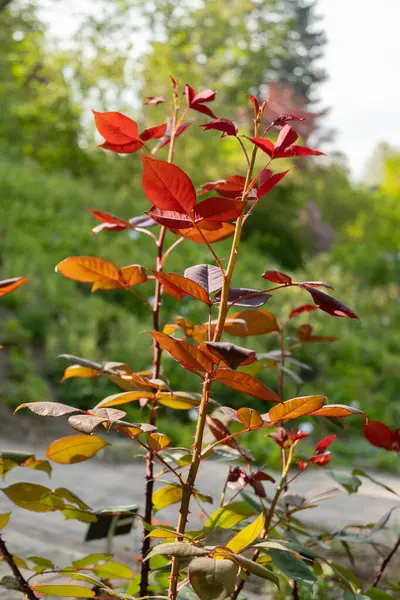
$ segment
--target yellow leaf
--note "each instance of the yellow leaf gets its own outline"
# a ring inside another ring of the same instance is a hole
[[[258,412],[252,409],[245,407],[238,409],[236,414],[239,420],[245,427],[250,429],[256,427],[263,426],[264,422]]]
[[[93,568],[93,572],[102,579],[132,579],[134,575],[132,569],[123,564],[113,561],[109,561],[102,564],[97,565]]]
[[[102,374],[96,369],[95,369],[78,365],[71,365],[65,369],[63,377],[62,382],[70,378],[89,378],[98,377]]]
[[[163,405],[176,410],[188,410],[193,408],[199,406],[201,399],[201,395],[192,393],[180,392],[175,392],[173,393],[160,393],[157,398],[157,402]]]
[[[6,526],[9,521],[11,514],[12,513],[2,513],[4,514],[0,514],[0,532]]]
[[[74,256],[63,260],[62,262],[57,265],[56,270],[66,277],[76,281],[87,282],[93,282],[113,280],[119,281],[120,277],[120,273],[115,265],[103,259],[97,257],[83,256]]]
[[[162,528],[157,528],[153,530],[147,535],[151,538],[168,539],[177,537],[177,532],[172,531]]]
[[[255,336],[272,332],[278,331],[278,326],[275,318],[273,314],[265,310],[257,309],[247,309],[234,314],[227,319],[224,327],[224,331],[231,335],[243,337],[251,336]]]
[[[227,545],[227,548],[231,550],[233,553],[237,554],[241,552],[246,548],[260,535],[264,528],[264,513],[261,513],[257,519],[252,523],[248,525],[241,531],[237,535],[233,537]]]
[[[47,595],[70,598],[95,598],[95,592],[89,588],[81,586],[71,585],[53,585],[39,584],[31,587],[35,593],[36,592]]]
[[[131,402],[140,400],[141,398],[154,399],[154,394],[150,392],[140,391],[130,391],[125,393],[115,394],[107,397],[98,404],[95,408],[103,408],[115,406]]]
[[[155,510],[160,510],[172,504],[175,504],[181,501],[182,497],[182,488],[178,486],[172,485],[168,485],[161,488],[154,493],[152,499],[153,505]]]
[[[110,444],[98,436],[75,435],[62,438],[53,442],[47,449],[46,456],[54,462],[61,464],[71,464],[84,461],[91,458],[101,449]]]
[[[157,452],[167,447],[172,441],[164,434],[160,433],[152,433],[148,435],[147,441],[148,445],[153,452]]]
[[[280,403],[271,408],[268,414],[271,421],[278,421],[284,419],[295,419],[303,415],[307,415],[321,408],[324,404],[326,397],[324,396],[306,396],[304,397],[299,397],[291,399],[283,403]]]

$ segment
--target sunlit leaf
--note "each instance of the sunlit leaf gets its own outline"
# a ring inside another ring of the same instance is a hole
[[[108,442],[99,437],[95,436],[74,435],[62,438],[51,443],[46,452],[47,457],[54,462],[61,464],[71,464],[84,461],[91,458],[100,450],[109,444]]]
[[[1,514],[0,515],[0,531],[5,528],[9,521],[11,516],[11,513],[3,513]]]
[[[6,488],[2,488],[2,492],[15,504],[27,510],[38,512],[50,512],[64,507],[64,503],[61,499],[54,497],[52,490],[46,487],[40,485],[28,483],[15,483]]]
[[[71,585],[60,585],[40,584],[31,586],[33,591],[42,594],[50,596],[64,597],[69,598],[95,598],[96,596],[95,592],[89,588],[81,586]]]
[[[183,340],[178,340],[159,332],[151,332],[151,334],[163,349],[170,353],[173,358],[186,368],[195,372],[203,372],[205,371],[211,373],[213,369],[213,365],[209,358],[193,345]]]
[[[228,334],[241,337],[256,336],[276,331],[278,331],[278,326],[274,315],[267,311],[259,309],[253,310],[249,309],[230,315],[225,322],[224,331]]]
[[[201,285],[189,278],[177,274],[160,272],[152,270],[152,273],[161,284],[175,291],[176,294],[182,297],[187,296],[191,296],[209,305],[211,302],[207,292]]]
[[[4,296],[12,292],[22,285],[31,281],[32,280],[22,277],[16,277],[0,281],[0,297]]]
[[[204,529],[214,529],[218,527],[226,529],[230,529],[243,520],[256,514],[253,508],[251,508],[246,502],[234,502],[222,507],[213,512],[204,525]]]
[[[255,541],[258,536],[260,535],[264,528],[264,513],[261,513],[256,520],[245,527],[228,542],[227,546],[230,550],[236,554],[241,552]]]
[[[207,354],[215,364],[222,366],[228,366],[233,369],[235,369],[241,365],[247,365],[251,364],[256,360],[256,356],[255,352],[228,342],[205,342],[200,345],[200,349],[206,352]]]
[[[107,397],[98,404],[95,408],[103,408],[116,406],[138,401],[143,398],[150,399],[148,400],[154,399],[155,395],[151,392],[141,391],[131,391],[112,395]]]
[[[344,405],[336,404],[328,404],[311,413],[312,416],[322,416],[334,418],[344,417],[351,416],[357,414],[363,414],[363,411],[353,407]]]
[[[199,557],[192,560],[189,565],[189,580],[193,588],[200,600],[223,600],[234,593],[239,567],[235,562],[225,559],[216,559],[208,557]]]
[[[221,223],[216,229],[210,229],[206,226],[212,222],[202,221],[198,228],[189,229],[175,229],[173,230],[175,234],[181,236],[198,244],[207,244],[205,243],[213,244],[224,240],[232,236],[235,230],[235,226],[230,223]]]
[[[182,497],[182,488],[178,486],[174,485],[166,485],[153,493],[152,501],[155,510],[158,511],[172,504],[175,504],[181,501]]]
[[[93,567],[93,571],[96,575],[102,579],[132,579],[134,575],[132,569],[125,565],[114,561],[110,561]]]
[[[109,560],[112,556],[111,554],[104,554],[96,553],[94,554],[90,554],[80,559],[75,560],[71,563],[76,569],[80,569],[97,563],[105,560]]]
[[[97,369],[79,365],[71,365],[65,370],[62,381],[64,381],[70,378],[88,378],[99,377],[102,373]]]
[[[25,403],[18,406],[15,410],[15,412],[23,408],[28,408],[33,413],[42,416],[55,417],[59,417],[68,414],[76,412],[81,412],[79,409],[63,404],[55,402],[33,402],[31,403]]]
[[[309,414],[321,408],[324,404],[326,397],[324,396],[306,396],[304,397],[300,397],[294,398],[282,403],[277,404],[271,408],[268,414],[271,421],[278,421],[284,419],[295,419],[301,416]]]
[[[242,407],[237,410],[237,416],[239,420],[245,427],[250,429],[256,427],[261,427],[264,423],[261,417],[258,412],[252,409],[246,407]]]
[[[176,165],[145,156],[142,153],[143,171],[142,184],[144,192],[149,201],[155,206],[163,210],[171,210],[189,213],[196,203],[196,193],[190,178]]]
[[[100,134],[104,137],[106,141],[112,144],[126,144],[133,141],[138,141],[139,136],[138,131],[138,127],[135,121],[124,115],[118,112],[98,112],[93,110],[96,127]]]
[[[201,394],[192,393],[186,392],[174,392],[170,393],[160,393],[157,397],[157,403],[161,404],[170,408],[177,410],[189,410],[195,407],[199,406],[201,399]]]
[[[292,283],[292,278],[288,275],[284,273],[274,269],[270,269],[270,270],[265,271],[262,276],[265,279],[274,283],[282,284],[287,285]]]
[[[118,268],[108,261],[97,257],[83,256],[73,256],[63,260],[62,262],[57,265],[56,270],[66,277],[76,281],[87,282],[108,282],[109,280],[118,281],[120,277]]]
[[[147,555],[146,560],[148,560],[154,556],[158,555],[175,556],[181,558],[186,558],[203,556],[209,553],[205,548],[198,547],[190,543],[184,542],[175,542],[173,543],[168,543],[158,544],[152,548],[152,551]]]
[[[157,452],[165,448],[170,445],[171,441],[165,434],[157,433],[150,433],[147,439],[147,443],[150,448],[153,452]]]

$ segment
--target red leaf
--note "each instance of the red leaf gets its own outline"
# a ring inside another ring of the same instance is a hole
[[[238,218],[242,213],[246,203],[240,200],[234,200],[217,197],[210,197],[195,206],[195,220],[200,221],[204,219],[212,221],[223,222],[234,220]]]
[[[334,316],[341,317],[346,317],[356,319],[359,317],[349,308],[334,298],[312,287],[307,285],[302,285],[311,295],[316,305],[322,310]]]
[[[200,244],[205,244],[204,237],[209,244],[220,242],[232,236],[235,230],[235,226],[229,223],[217,223],[210,221],[202,221],[200,229],[201,233],[195,228],[191,229],[174,229],[173,232],[177,235],[181,236],[194,242]],[[216,228],[209,226],[214,226],[217,225]]]
[[[280,132],[275,145],[274,154],[274,158],[277,152],[283,152],[297,140],[299,136],[295,131],[290,125],[285,125]]]
[[[149,201],[157,207],[163,210],[170,210],[189,213],[194,206],[196,201],[196,194],[192,183],[189,177],[178,167],[172,164],[142,155],[143,168],[142,187]]]
[[[288,114],[283,114],[273,120],[272,125],[275,126],[283,126],[287,124],[287,122],[292,121],[303,121],[308,119],[305,117],[299,117],[295,115],[287,113]]]
[[[203,104],[214,100],[216,93],[214,90],[208,89],[202,91],[196,94],[193,88],[187,84],[184,93],[186,98],[187,106],[192,109],[207,115],[213,118],[217,118],[216,117],[209,108],[203,105]]]
[[[230,432],[220,420],[211,416],[207,415],[206,420],[208,426],[211,432],[218,441],[222,440],[230,436]],[[230,438],[225,441],[224,444],[236,450],[248,461],[254,461],[254,457],[244,448],[240,446],[234,438]]]
[[[382,448],[389,450],[392,450],[393,438],[392,432],[388,426],[383,423],[379,421],[371,420],[365,420],[363,426],[364,437],[374,446]]]
[[[211,373],[213,369],[213,364],[206,355],[193,345],[183,340],[178,340],[160,332],[153,331],[151,334],[161,347],[165,350],[184,367],[194,372],[206,372]]]
[[[232,121],[224,118],[219,118],[208,122],[210,123],[199,125],[204,128],[204,131],[209,130],[217,130],[223,132],[221,137],[230,136],[237,136],[237,129]]]
[[[164,123],[147,129],[143,131],[140,135],[140,139],[144,142],[149,141],[147,140],[162,138],[164,135],[167,127],[167,123]]]
[[[274,269],[271,269],[267,271],[261,276],[265,279],[274,283],[283,284],[292,284],[293,282],[292,278],[288,275],[284,273]]]
[[[270,175],[260,187],[257,192],[257,198],[260,198],[270,191],[276,185],[281,181],[290,170],[290,169],[280,173],[275,173]]]
[[[322,466],[328,463],[332,460],[333,456],[328,452],[329,453],[325,453],[318,455],[313,456],[308,460],[313,463]]]
[[[335,290],[334,289],[331,285],[321,281],[308,281],[304,282],[297,282],[296,281],[297,285],[303,286],[307,285],[307,286],[315,288],[324,287],[331,290]]]
[[[123,154],[130,154],[135,152],[139,150],[143,145],[141,141],[133,141],[126,144],[113,144],[105,142],[99,145],[100,148],[108,150],[116,153]]]
[[[253,95],[250,95],[249,97],[252,103],[254,111],[255,116],[257,116],[260,108],[259,102],[257,98]]]
[[[118,112],[98,112],[93,110],[93,112],[95,119],[96,128],[108,143],[113,144],[127,144],[133,141],[138,141],[138,127],[135,121],[124,115]]]
[[[208,116],[212,118],[216,118],[216,116],[208,107],[203,105],[204,104],[194,104],[190,106],[190,108]]]
[[[306,156],[316,156],[325,155],[324,153],[316,150],[311,149],[297,145],[293,146],[290,146],[283,151],[278,151],[274,153],[274,158],[288,158]]]
[[[216,90],[206,89],[200,92],[193,98],[192,103],[202,103],[209,102],[214,100],[216,95]]]
[[[161,96],[150,96],[152,97],[147,97],[147,99],[144,104],[146,105],[150,105],[152,104],[157,105],[165,102],[165,99]]]
[[[171,132],[169,123],[168,122],[167,127],[165,134],[155,146],[152,152],[160,149],[166,146],[170,143],[171,139]],[[185,122],[178,128],[175,134],[175,139],[178,137],[193,123],[194,119]],[[171,125],[172,127],[172,120]]]
[[[274,146],[272,142],[269,139],[253,137],[254,138],[249,138],[251,142],[252,142],[260,149],[271,157],[273,156],[274,152]]]
[[[195,95],[195,90],[188,84],[186,84],[184,92],[186,100],[187,106],[190,107],[196,94]]]
[[[118,231],[128,229],[133,229],[132,225],[128,222],[118,218],[111,214],[101,211],[93,210],[89,209],[89,211],[97,220],[101,222],[101,225],[97,226],[92,229],[93,235],[105,229]]]
[[[162,210],[154,206],[150,211],[146,212],[147,215],[158,223],[168,228],[175,229],[185,229],[190,228],[194,226],[192,220],[188,214],[175,211],[167,210]]]
[[[317,310],[317,306],[305,304],[297,308],[292,310],[289,315],[289,319],[291,319],[296,316],[305,312],[311,312],[315,310]]]
[[[331,435],[324,438],[317,444],[316,449],[317,452],[325,451],[334,440],[336,437],[336,433]]]

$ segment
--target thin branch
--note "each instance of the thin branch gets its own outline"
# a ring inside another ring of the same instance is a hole
[[[217,264],[221,270],[223,279],[225,278],[225,272],[222,264],[219,258],[215,252],[211,245],[206,238],[206,237],[200,227],[195,223],[195,227],[207,246],[214,258],[217,263]]]
[[[247,150],[246,149],[240,137],[238,136],[236,136],[236,138],[240,144],[245,155],[248,167],[250,167],[250,161]]]
[[[372,587],[377,587],[383,575],[386,568],[400,547],[400,536],[399,536],[394,547],[382,562],[380,569],[376,575],[373,582]]]
[[[172,243],[169,247],[164,253],[162,259],[162,264],[164,267],[167,258],[170,254],[180,243],[184,241],[185,238],[183,237],[179,237],[176,241]]]
[[[13,557],[8,550],[4,541],[0,535],[0,553],[3,557],[4,561],[8,564],[17,582],[20,591],[25,594],[25,597],[29,600],[38,600],[38,598],[34,592],[30,587],[28,583],[22,574],[15,562]]]

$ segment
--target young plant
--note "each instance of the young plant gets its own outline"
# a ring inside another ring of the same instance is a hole
[[[92,232],[133,230],[150,238],[154,244],[154,264],[145,266],[133,264],[119,267],[99,257],[75,256],[66,258],[55,269],[67,278],[92,284],[92,291],[121,289],[140,298],[152,316],[152,371],[138,372],[129,364],[106,361],[100,364],[85,358],[63,355],[70,364],[63,379],[105,377],[123,390],[84,410],[56,402],[25,403],[19,406],[42,416],[68,416],[69,425],[79,433],[53,442],[47,449],[47,459],[3,455],[3,475],[16,465],[51,471],[50,462],[69,464],[89,459],[109,442],[95,432],[117,432],[145,450],[145,482],[140,576],[134,577],[131,568],[112,561],[110,555],[90,555],[63,569],[74,579],[69,586],[37,583],[31,578],[59,570],[49,559],[32,558],[27,562],[10,554],[2,541],[0,550],[14,573],[14,586],[31,600],[42,596],[142,598],[155,597],[190,598],[190,587],[201,600],[237,599],[251,573],[265,580],[274,589],[289,586],[291,598],[299,598],[299,589],[307,590],[327,574],[339,587],[355,592],[353,574],[323,558],[324,538],[303,525],[296,515],[333,493],[312,491],[305,497],[289,491],[290,484],[306,470],[327,464],[332,458],[328,448],[335,434],[321,440],[310,457],[298,456],[298,446],[308,435],[300,430],[286,431],[283,424],[304,417],[337,419],[362,413],[354,407],[327,403],[325,395],[298,396],[302,381],[292,368],[299,364],[291,355],[298,346],[313,342],[332,342],[335,338],[314,335],[310,324],[298,326],[294,341],[286,332],[297,315],[318,310],[336,317],[358,318],[352,310],[321,289],[333,289],[321,281],[294,281],[291,276],[271,268],[265,271],[255,289],[235,287],[233,281],[244,226],[261,202],[268,201],[268,194],[290,171],[273,172],[270,168],[275,159],[317,156],[322,153],[296,144],[295,115],[278,115],[270,123],[264,123],[265,104],[250,96],[254,111],[253,137],[241,136],[232,120],[216,117],[208,105],[216,96],[214,89],[196,92],[187,84],[183,91],[172,78],[172,104],[161,97],[148,97],[147,105],[165,104],[170,114],[166,122],[140,132],[137,123],[118,112],[94,113],[97,129],[104,139],[101,148],[122,154],[139,153],[143,167],[142,188],[150,204],[146,214],[127,220],[96,209],[90,211],[99,223]],[[204,131],[215,130],[236,139],[243,153],[243,173],[201,185],[197,193],[189,176],[173,162],[178,139],[190,126],[189,111],[201,112],[212,120],[202,125]],[[59,511],[66,517],[88,522],[97,520],[91,508],[68,489],[18,483],[1,490],[12,502],[28,510]],[[221,493],[220,504],[199,530],[187,527],[194,501],[201,506],[213,500],[198,489],[199,468],[207,469],[207,460],[223,452],[243,464],[230,467]],[[161,409],[198,411],[192,447],[171,449],[171,440],[157,429],[157,415]],[[281,472],[273,493],[268,490],[275,478],[255,464],[252,454],[238,441],[241,437],[261,430],[279,445],[281,452]],[[210,252],[210,264],[189,265],[184,274],[167,271],[165,262],[181,243],[203,244]],[[284,321],[262,308],[274,292],[298,288],[311,303],[293,309]],[[185,318],[160,315],[165,293],[179,302],[187,295],[205,309],[207,317],[194,324]],[[181,367],[198,377],[200,386],[196,393],[171,389],[161,358],[167,352]],[[244,337],[276,335],[277,349],[264,355],[232,342],[225,336]],[[240,409],[218,404],[217,382],[244,396]],[[154,512],[174,504],[178,505],[176,526],[154,525]],[[122,407],[136,401],[149,414],[146,423],[130,423]],[[256,377],[265,368],[277,369],[277,390],[270,389]],[[231,237],[229,258],[220,257],[215,244]],[[292,399],[285,395],[285,376],[294,381],[298,391]],[[173,480],[154,491],[154,482],[167,473]],[[33,571],[28,580],[21,575],[20,567]],[[165,147],[167,161],[154,158]],[[8,515],[1,515],[0,527],[7,525]],[[76,578],[89,584],[91,589],[75,583]],[[279,133],[274,143],[269,137],[277,128]],[[253,409],[266,403],[265,413]],[[256,157],[262,158],[262,166],[256,169]],[[298,470],[291,476],[291,469],[297,462]],[[205,442],[206,432],[214,441]],[[132,579],[127,586],[120,581]]]

